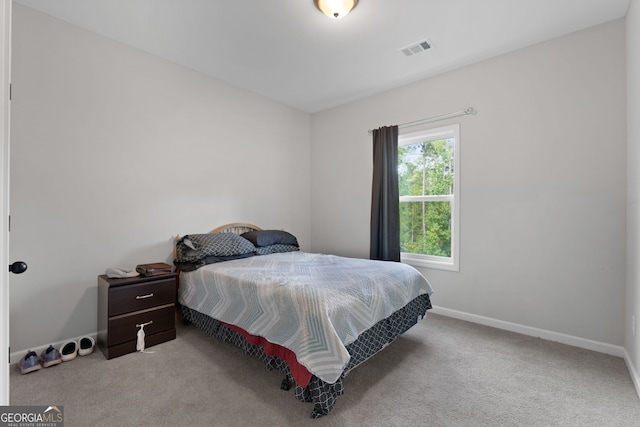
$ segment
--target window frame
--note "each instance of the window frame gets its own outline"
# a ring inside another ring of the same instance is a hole
[[[459,263],[460,247],[459,243],[460,235],[460,125],[456,123],[449,125],[407,133],[398,134],[398,147],[419,142],[429,141],[454,137],[454,176],[453,195],[405,196],[399,196],[400,204],[404,201],[449,201],[451,208],[451,257],[447,257],[401,252],[401,261],[414,266],[453,271],[459,272]]]

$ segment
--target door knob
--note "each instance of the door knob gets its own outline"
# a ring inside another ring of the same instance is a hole
[[[15,274],[20,274],[26,271],[28,266],[25,262],[21,261],[17,261],[9,265],[9,272],[11,272]]]

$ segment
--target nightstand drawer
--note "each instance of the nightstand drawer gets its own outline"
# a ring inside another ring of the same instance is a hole
[[[163,280],[118,287],[109,288],[108,305],[109,303],[108,315],[111,316],[140,310],[165,304],[174,303],[176,291],[175,283],[175,277]]]
[[[135,325],[148,324],[144,326],[145,335],[152,335],[157,333],[175,328],[175,308],[172,303],[170,306],[137,312],[132,314],[119,316],[109,319],[108,324],[109,332],[107,341],[107,345],[111,346],[128,341],[137,340],[137,334],[140,328]]]

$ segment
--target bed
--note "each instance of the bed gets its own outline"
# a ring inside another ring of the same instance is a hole
[[[328,414],[344,391],[343,382],[349,371],[381,350],[423,318],[431,307],[430,296],[433,291],[427,280],[414,268],[402,263],[375,261],[304,252],[300,251],[296,236],[281,230],[263,230],[251,224],[234,223],[219,227],[208,233],[187,235],[176,239],[174,263],[179,273],[178,303],[184,319],[213,336],[241,347],[245,352],[261,359],[269,369],[280,369],[285,376],[280,388],[287,390],[293,387],[296,399],[314,404],[311,418],[317,418]]]

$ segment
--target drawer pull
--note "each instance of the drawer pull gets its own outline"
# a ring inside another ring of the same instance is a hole
[[[136,298],[138,300],[152,297],[155,295],[152,293],[145,295],[137,295]]]
[[[138,328],[146,326],[153,324],[153,321],[151,321],[144,323],[140,324],[136,324],[136,328]]]

